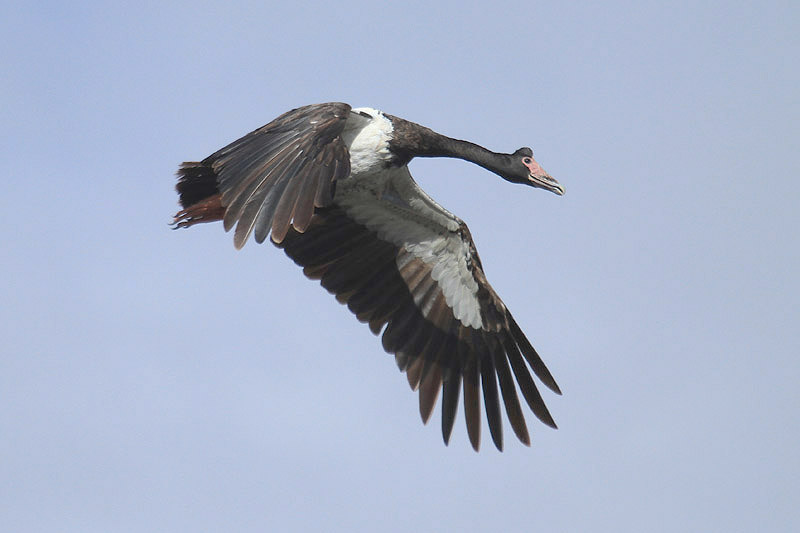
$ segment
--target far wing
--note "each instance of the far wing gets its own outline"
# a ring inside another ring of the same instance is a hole
[[[306,106],[287,112],[266,125],[233,142],[200,162],[183,163],[178,175],[183,179],[209,171],[214,174],[224,210],[224,225],[226,232],[236,225],[234,244],[240,249],[254,231],[256,242],[263,242],[271,231],[274,242],[281,242],[291,226],[302,233],[308,226],[316,208],[331,204],[336,181],[349,175],[350,167],[348,150],[340,136],[350,112],[350,105],[343,103],[327,103]]]

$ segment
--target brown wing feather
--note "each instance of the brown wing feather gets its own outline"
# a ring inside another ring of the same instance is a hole
[[[469,244],[473,255],[469,260],[479,289],[477,296],[481,306],[482,330],[464,326],[454,315],[438,283],[431,278],[432,267],[403,248],[382,240],[373,232],[352,220],[340,207],[333,205],[316,211],[304,233],[290,227],[279,246],[312,278],[317,279],[377,335],[383,329],[382,342],[386,352],[395,354],[399,369],[406,372],[411,389],[419,390],[419,408],[423,422],[429,419],[441,389],[442,395],[442,432],[445,443],[449,442],[457,410],[459,394],[463,388],[466,426],[471,444],[477,451],[480,443],[481,395],[484,403],[491,436],[498,450],[503,446],[500,396],[513,431],[524,444],[529,445],[530,439],[517,395],[514,378],[535,415],[547,425],[555,425],[536,388],[526,361],[540,378],[551,388],[555,383],[544,365],[485,278],[466,225],[458,232]]]
[[[349,175],[349,154],[341,136],[351,108],[342,102],[310,105],[287,112],[266,125],[233,142],[200,162],[185,162],[179,171],[178,189],[183,210],[176,215],[176,227],[185,227],[196,223],[222,219],[226,232],[236,226],[233,242],[240,249],[253,232],[258,242],[263,242],[270,233],[274,242],[280,242],[292,226],[301,233],[308,228],[315,208],[331,205],[335,182]],[[194,208],[196,204],[214,195],[225,211]]]

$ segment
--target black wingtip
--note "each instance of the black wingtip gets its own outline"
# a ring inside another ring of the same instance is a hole
[[[536,375],[541,381],[546,386],[555,393],[561,395],[561,391],[555,380],[538,353],[524,334],[519,326],[509,311],[507,314],[511,328],[512,335],[521,352]]]
[[[443,380],[442,391],[442,431],[443,439],[446,445],[448,444],[453,430],[455,421],[461,388],[461,377],[459,373],[451,373]]]

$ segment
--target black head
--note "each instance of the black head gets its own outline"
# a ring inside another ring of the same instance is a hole
[[[509,168],[500,175],[509,181],[517,183],[522,183],[547,190],[558,195],[563,195],[565,191],[564,187],[548,174],[534,159],[532,149],[528,147],[524,147],[519,149],[509,156]]]

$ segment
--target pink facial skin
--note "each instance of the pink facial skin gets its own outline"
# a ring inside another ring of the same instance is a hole
[[[523,163],[530,171],[531,175],[537,176],[548,175],[546,171],[531,157],[523,157]]]
[[[565,193],[565,188],[561,185],[553,178],[531,157],[522,157],[522,162],[529,170],[529,181],[531,185],[548,190],[560,196]]]

